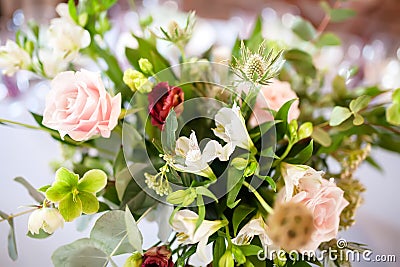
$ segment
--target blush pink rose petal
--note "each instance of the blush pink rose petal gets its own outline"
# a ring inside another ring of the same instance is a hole
[[[59,73],[51,82],[51,89],[46,98],[46,104],[42,124],[50,128],[59,131],[62,138],[66,135],[77,141],[85,141],[96,135],[100,135],[106,138],[110,137],[111,131],[117,125],[119,116],[121,112],[121,95],[119,94],[112,98],[106,90],[99,73],[88,71],[83,69],[77,72],[69,71]]]
[[[333,180],[328,181],[324,179],[321,179],[321,185],[319,189],[313,188],[313,190],[305,191],[301,191],[292,198],[292,201],[304,203],[311,212],[313,214],[315,231],[312,236],[312,240],[307,245],[301,249],[302,251],[311,250],[316,250],[321,242],[329,241],[337,236],[340,222],[340,215],[343,210],[349,203],[348,201],[344,199],[343,190],[336,186]]]
[[[298,98],[295,92],[291,88],[290,84],[284,81],[280,81],[276,79],[273,79],[271,85],[263,85],[257,98],[253,111],[253,113],[249,121],[250,126],[254,127],[263,123],[269,121],[273,120],[273,116],[267,109],[278,111],[287,101]],[[298,106],[300,101],[296,100],[292,105],[289,111],[288,121],[299,118],[300,112]]]

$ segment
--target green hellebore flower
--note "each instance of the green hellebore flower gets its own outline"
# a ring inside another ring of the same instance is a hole
[[[57,170],[55,181],[46,191],[46,198],[53,202],[59,202],[59,210],[65,221],[72,221],[83,213],[88,214],[92,214],[97,212],[99,208],[99,203],[95,194],[104,188],[107,183],[107,176],[104,171],[96,169],[91,170],[85,173],[83,177],[80,180],[78,175],[72,172],[67,169],[62,167]]]

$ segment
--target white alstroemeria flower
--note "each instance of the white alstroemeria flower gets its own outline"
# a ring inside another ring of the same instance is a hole
[[[213,130],[215,135],[223,140],[228,143],[230,143],[234,146],[237,146],[251,151],[254,146],[252,141],[247,131],[245,122],[243,117],[240,111],[240,107],[238,107],[235,102],[231,108],[224,107],[219,110],[215,116],[215,122],[217,127]]]
[[[206,247],[209,237],[217,231],[222,227],[226,225],[227,222],[219,220],[212,221],[204,220],[196,231],[196,223],[199,217],[195,212],[185,209],[186,210],[181,210],[176,213],[172,221],[172,227],[178,234],[178,241],[183,244],[194,244],[198,243],[196,252],[201,260],[207,261]]]
[[[9,75],[13,75],[17,71],[23,69],[28,69],[31,63],[31,59],[29,54],[25,50],[20,47],[14,41],[8,40],[4,46],[0,46],[0,69],[3,69],[3,74]]]
[[[89,32],[80,26],[76,24],[70,16],[68,10],[68,5],[64,3],[60,3],[57,7],[56,10],[60,17],[52,19],[50,23],[49,34],[49,41],[50,47],[53,47],[54,49],[63,53],[65,59],[72,60],[78,55],[78,51],[83,48],[89,46],[91,40]]]
[[[318,189],[321,185],[322,177],[324,173],[323,171],[317,171],[310,167],[305,165],[294,165],[286,163],[281,163],[281,173],[284,179],[285,183],[285,201],[288,201],[293,197],[295,187],[301,191],[304,189],[307,191],[314,189]]]
[[[65,60],[64,56],[63,54],[56,51],[53,51],[49,49],[40,49],[38,55],[41,62],[42,63],[44,72],[46,76],[50,78],[54,78],[55,76],[61,72],[65,71],[68,67],[69,61]]]
[[[233,152],[234,148],[230,143],[226,144],[224,147],[216,141],[212,140],[207,143],[203,151],[200,150],[196,135],[193,130],[189,138],[185,137],[179,137],[176,142],[175,153],[179,156],[185,159],[185,166],[178,164],[173,165],[179,170],[193,173],[207,177],[211,178],[215,178],[213,172],[207,163],[217,158],[222,161],[227,161]]]
[[[232,242],[237,245],[246,245],[250,244],[254,237],[255,236],[259,236],[261,242],[264,249],[265,248],[270,247],[273,243],[269,236],[268,237],[269,229],[269,228],[262,217],[260,217],[262,216],[256,217],[251,220],[242,228],[234,239],[232,239]]]
[[[44,207],[33,211],[28,220],[28,230],[33,234],[39,234],[39,230],[42,229],[49,234],[51,234],[57,229],[61,227],[62,228],[64,224],[64,220],[58,209],[54,208],[46,208]]]

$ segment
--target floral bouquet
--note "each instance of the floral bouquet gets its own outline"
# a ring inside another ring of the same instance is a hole
[[[189,13],[184,24],[171,21],[167,26],[155,27],[151,16],[140,18],[141,34],[132,34],[131,39],[137,44],[125,47],[125,55],[116,55],[105,37],[112,27],[106,12],[115,4],[116,0],[80,1],[77,6],[71,1],[57,6],[58,18],[52,19],[49,26],[31,23],[0,48],[0,66],[6,76],[25,69],[35,74],[35,79],[51,80],[43,114],[31,113],[38,125],[31,125],[0,119],[4,126],[15,125],[45,131],[61,144],[64,161],[52,164],[55,169],[54,182],[36,189],[21,177],[15,180],[25,186],[35,201],[27,210],[16,214],[0,213],[1,217],[10,224],[9,255],[15,260],[17,256],[12,220],[19,215],[30,213],[27,229],[29,238],[45,238],[54,234],[67,222],[99,213],[89,236],[58,248],[51,256],[54,266],[117,266],[114,256],[125,255],[124,266],[221,266],[303,266],[333,264],[348,266],[346,258],[336,256],[348,251],[362,251],[366,247],[353,241],[345,245],[337,241],[338,231],[353,226],[355,212],[361,201],[364,188],[353,174],[364,160],[376,167],[370,152],[372,145],[400,152],[400,90],[384,90],[376,86],[365,86],[356,66],[350,66],[340,75],[328,69],[318,68],[316,63],[325,47],[341,45],[339,37],[300,18],[295,18],[290,29],[293,40],[291,44],[263,38],[261,18],[256,21],[252,33],[244,40],[238,40],[225,58],[212,49],[197,57],[186,55],[186,47],[191,39],[195,24],[195,13]],[[143,235],[136,224],[143,219],[154,220],[159,224],[159,241],[151,247],[143,247]],[[327,15],[323,23],[342,21],[352,15],[351,10],[323,5]],[[168,43],[179,55],[170,61],[157,48],[159,43]],[[318,251],[334,251],[336,257],[319,256]]]

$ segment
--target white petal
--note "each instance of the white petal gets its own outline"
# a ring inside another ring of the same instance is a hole
[[[42,209],[38,209],[38,210],[33,211],[28,220],[28,230],[33,234],[39,234],[39,231],[43,224],[43,218]]]

